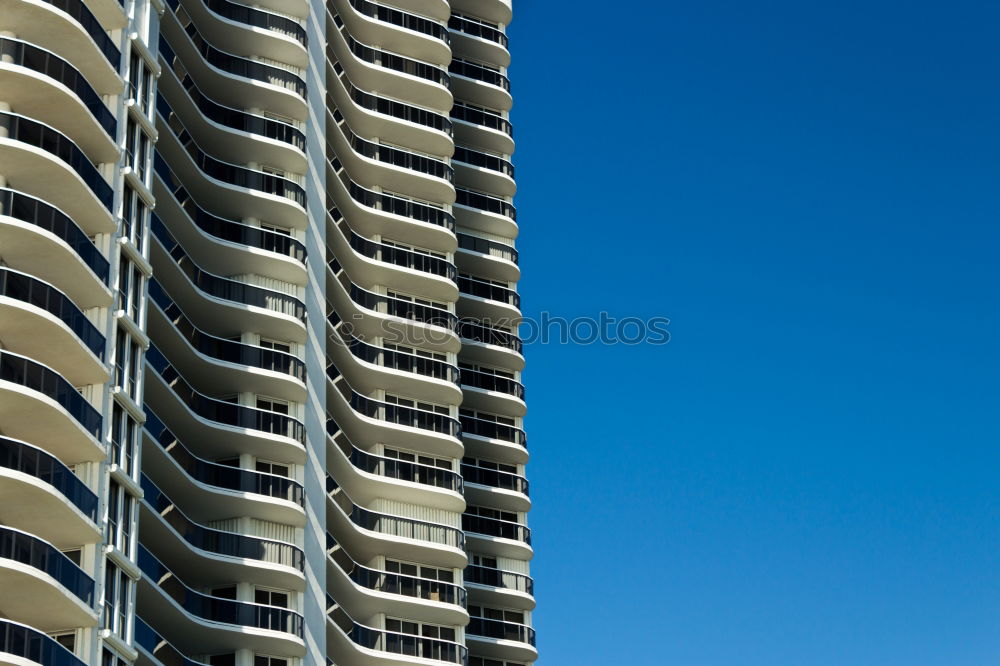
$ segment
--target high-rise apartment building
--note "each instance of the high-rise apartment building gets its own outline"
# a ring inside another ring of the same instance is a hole
[[[535,661],[528,490],[519,306],[507,40],[511,0],[186,0],[0,0],[0,664],[59,666],[349,666],[456,663],[472,666],[521,666]]]

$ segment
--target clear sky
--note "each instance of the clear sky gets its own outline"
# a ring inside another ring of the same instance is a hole
[[[1000,375],[997,254],[1000,249],[1000,4],[984,0],[666,1],[516,0],[511,37],[523,303],[528,317],[546,309],[560,316],[670,316],[672,340],[667,346],[533,345],[526,350],[532,490],[540,665],[815,666],[993,666],[1000,663]]]

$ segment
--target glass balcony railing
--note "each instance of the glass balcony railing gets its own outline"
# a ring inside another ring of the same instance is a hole
[[[148,551],[144,546],[140,545],[138,553],[138,565],[145,576],[163,593],[172,599],[182,608],[190,614],[208,621],[287,633],[301,638],[303,634],[303,619],[301,615],[286,608],[233,600],[206,595],[191,589]]]
[[[459,274],[458,283],[460,293],[507,304],[515,308],[520,308],[520,295],[512,289],[466,274]]]
[[[464,121],[476,125],[478,125],[502,132],[512,137],[513,135],[513,128],[510,122],[497,113],[489,110],[462,102],[456,102],[452,108],[450,116],[452,119]]]
[[[457,315],[447,310],[386,295],[376,294],[353,284],[334,258],[327,262],[334,274],[355,303],[364,308],[378,313],[385,314],[426,324],[454,330],[457,322]]]
[[[328,555],[349,578],[358,586],[375,591],[459,606],[465,608],[467,604],[467,594],[465,589],[453,583],[369,568],[359,564],[339,545],[331,534],[326,533],[326,544]]]
[[[98,48],[113,67],[118,70],[120,66],[120,51],[99,21],[81,0],[42,0],[68,14],[79,23],[93,40]]]
[[[23,660],[46,666],[87,666],[84,662],[50,636],[25,625],[5,619],[0,619],[0,653],[15,655]]]
[[[153,277],[149,282],[148,290],[150,299],[158,305],[177,330],[196,350],[205,355],[226,362],[254,367],[289,375],[303,381],[305,380],[305,362],[289,353],[213,336],[198,329],[183,313],[158,282]]]
[[[465,206],[507,217],[516,222],[516,208],[510,203],[500,198],[462,188],[456,187],[456,204]]]
[[[0,526],[0,559],[12,560],[47,574],[88,606],[93,605],[95,583],[86,573],[63,553],[50,544],[30,534],[8,527]]]
[[[208,461],[198,457],[187,449],[148,406],[145,406],[147,419],[144,426],[154,440],[177,464],[189,477],[201,483],[222,489],[255,494],[290,501],[300,506],[304,506],[304,493],[302,485],[293,479],[280,476]]]
[[[446,259],[402,247],[369,240],[353,231],[338,209],[334,205],[328,212],[336,227],[357,253],[373,260],[388,263],[393,265],[443,277],[453,282],[457,281],[457,267]]]
[[[521,355],[524,342],[515,334],[508,331],[492,327],[478,321],[463,318],[458,322],[457,331],[460,337],[465,340],[504,347]]]
[[[110,138],[117,139],[117,122],[114,115],[86,79],[73,65],[52,53],[29,43],[9,37],[0,37],[0,61],[25,67],[55,80],[62,84],[77,96]]]
[[[348,403],[355,411],[367,417],[399,425],[417,428],[455,437],[460,437],[462,429],[459,421],[447,415],[369,398],[355,391],[332,363],[327,367],[327,374]]]
[[[328,595],[327,602],[329,619],[353,642],[363,648],[448,663],[468,664],[468,651],[464,646],[453,641],[424,637],[419,635],[378,629],[357,623]]]
[[[525,390],[523,384],[511,378],[501,376],[468,368],[461,368],[461,385],[467,386],[514,396],[514,397],[524,400]]]
[[[265,117],[223,105],[209,98],[197,87],[184,66],[162,34],[159,40],[159,54],[166,64],[165,69],[172,71],[179,80],[194,104],[208,120],[229,128],[286,143],[304,152],[305,148],[305,136],[302,131],[288,123]]]
[[[528,481],[525,477],[512,473],[470,465],[463,463],[461,467],[462,475],[465,482],[479,485],[508,490],[528,495],[529,486]]]
[[[335,344],[343,344],[356,358],[371,364],[459,384],[459,369],[455,366],[440,360],[369,344],[355,337],[339,325],[340,322],[334,311],[329,318],[340,338],[331,341]]]
[[[209,666],[203,662],[196,661],[187,657],[162,637],[146,622],[140,617],[136,615],[134,627],[134,640],[136,645],[144,650],[161,664],[165,666]]]
[[[350,34],[339,15],[332,13],[334,25],[338,28],[352,53],[359,59],[370,64],[382,67],[420,78],[448,87],[450,77],[447,71],[433,65],[382,50],[359,42]],[[331,61],[336,61],[336,57],[329,43],[327,49],[327,54]]]
[[[304,554],[302,550],[291,544],[206,527],[190,520],[144,473],[141,477],[141,485],[144,492],[143,501],[180,535],[182,539],[195,548],[220,555],[262,561],[294,568],[304,572]]]
[[[0,188],[0,215],[5,215],[33,225],[50,232],[66,242],[101,281],[107,284],[109,277],[109,262],[93,242],[76,224],[71,218],[56,208],[38,199],[11,189]]]
[[[166,98],[158,93],[156,105],[157,110],[183,148],[197,166],[205,175],[228,184],[254,190],[289,199],[304,208],[306,204],[306,194],[303,187],[289,179],[220,160],[205,153],[198,145],[191,134],[187,131],[178,115],[174,114]]]
[[[535,646],[536,640],[535,630],[531,627],[517,623],[478,617],[472,617],[465,631],[468,635],[520,642]]]
[[[27,274],[7,268],[0,267],[0,295],[30,304],[47,312],[62,321],[96,357],[103,361],[105,352],[105,338],[80,309],[63,293],[51,285]]]
[[[450,30],[460,32],[464,34],[494,42],[505,48],[508,48],[508,38],[506,34],[497,28],[486,25],[481,22],[472,20],[455,13],[452,13],[449,19],[448,26]]]
[[[515,174],[513,164],[504,158],[471,148],[456,145],[452,160],[454,162],[460,162],[498,172],[503,173],[513,179]]]
[[[187,406],[191,411],[204,419],[228,426],[253,430],[289,438],[305,444],[305,429],[302,422],[288,415],[259,409],[209,397],[195,390],[177,371],[155,345],[150,345],[146,354],[147,367],[153,369],[172,390],[179,400]]]
[[[438,159],[421,155],[389,145],[371,142],[361,138],[352,131],[338,109],[334,109],[332,113],[335,121],[355,152],[365,157],[391,165],[447,180],[452,183],[454,176],[454,170],[450,165]],[[328,154],[332,156],[335,152],[328,144]]]
[[[297,41],[303,46],[307,46],[307,37],[305,28],[298,22],[288,17],[277,15],[262,9],[251,7],[226,0],[205,0],[206,5],[213,13],[236,22],[264,29],[288,36]]]
[[[363,451],[354,446],[332,418],[327,418],[327,433],[344,455],[359,470],[388,478],[437,487],[460,493],[463,493],[463,480],[460,475],[451,470],[425,464],[377,455]]]
[[[465,546],[465,536],[461,530],[444,525],[371,511],[355,504],[351,500],[329,475],[327,477],[327,491],[330,498],[354,524],[363,529],[388,535],[453,547],[464,550]]]
[[[208,273],[195,264],[169,232],[166,226],[157,214],[152,214],[151,219],[151,228],[154,235],[186,276],[199,290],[218,299],[236,302],[245,305],[263,308],[294,317],[304,324],[306,319],[305,304],[299,299],[284,293]]]
[[[26,357],[4,350],[0,350],[0,380],[11,382],[42,393],[62,406],[90,435],[99,440],[101,436],[102,420],[101,414],[63,377],[49,368]]]
[[[524,430],[511,425],[462,414],[460,417],[463,433],[467,435],[475,435],[491,439],[495,439],[516,444],[524,448],[528,447]]]
[[[366,0],[350,0],[351,6],[360,14],[386,23],[418,32],[440,40],[448,44],[450,36],[447,27],[440,23],[431,19]]]
[[[335,62],[333,66],[334,71],[355,103],[364,109],[423,126],[452,135],[452,124],[449,118],[439,113],[379,96],[360,89],[351,82],[339,62]],[[330,108],[337,108],[337,104],[328,93],[327,103]]]
[[[18,440],[0,436],[0,467],[31,476],[53,487],[93,522],[97,523],[98,497],[86,484],[58,459],[39,448]]]
[[[462,514],[462,528],[465,532],[519,541],[531,545],[531,533],[529,528],[516,522],[466,513]]]
[[[523,574],[475,565],[468,565],[464,571],[464,581],[468,584],[475,584],[511,590],[528,594],[533,596],[533,579]]]
[[[112,188],[79,147],[70,139],[51,127],[17,114],[0,111],[0,130],[9,139],[25,143],[49,153],[59,158],[80,177],[109,212],[113,204],[114,195]]]
[[[508,78],[495,69],[491,68],[472,62],[459,59],[453,59],[450,64],[448,70],[450,74],[464,77],[499,87],[508,92],[510,91],[510,82]]]
[[[518,262],[518,251],[509,245],[495,241],[463,233],[457,233],[458,245],[459,249],[466,250],[480,254],[504,259],[517,265]]]

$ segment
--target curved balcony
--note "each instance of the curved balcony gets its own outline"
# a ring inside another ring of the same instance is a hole
[[[137,615],[134,621],[134,643],[139,652],[140,660],[136,662],[142,665],[143,659],[150,660],[158,666],[209,666],[203,662],[196,661],[187,657],[179,650],[154,630],[150,625]]]
[[[71,463],[104,460],[106,455],[102,446],[98,443],[102,435],[102,416],[63,376],[46,366],[26,357],[0,349],[0,429],[5,435],[20,439],[27,438],[46,442],[49,452],[60,459]]]
[[[459,664],[467,664],[468,652],[465,646],[455,642],[384,630],[359,624],[328,596],[327,601],[328,626],[327,637],[328,645],[334,649],[334,654],[351,656],[350,663],[359,666],[407,666],[414,663],[413,658],[430,661]],[[400,654],[400,659],[392,656]]]
[[[458,277],[458,282],[460,293],[467,296],[471,296],[504,304],[516,309],[520,309],[520,295],[514,290],[468,274],[460,273]]]
[[[182,512],[144,473],[140,482],[144,493],[142,509],[150,514],[150,518],[142,517],[143,544],[155,550],[159,557],[174,569],[199,585],[235,579],[298,590],[302,586],[304,566],[304,554],[301,549],[290,543],[207,527],[194,521]]]
[[[476,651],[488,656],[514,658],[520,661],[533,661],[537,658],[535,630],[529,626],[519,623],[481,617],[477,617],[473,615],[466,629],[466,636],[467,642],[477,642]]]
[[[0,587],[0,613],[8,617],[13,615],[42,630],[55,630],[73,626],[92,626],[97,624],[97,614],[93,609],[95,583],[82,569],[51,544],[31,534],[0,525],[0,574],[5,582]]]
[[[523,341],[514,332],[489,325],[494,322],[469,318],[461,318],[456,329],[462,341],[462,359],[521,371],[525,365],[522,353]]]
[[[51,285],[24,273],[0,267],[0,335],[6,345],[34,358],[43,360],[76,385],[104,383],[108,375],[103,362],[105,351],[105,338],[80,309],[63,293]]]
[[[492,196],[484,193],[477,192],[460,187],[456,187],[456,205],[464,206],[478,210],[504,216],[516,222],[516,209],[512,204],[501,198]]]
[[[457,6],[453,6],[453,10],[448,23],[452,39],[452,48],[455,55],[469,57],[483,62],[505,67],[509,67],[511,58],[508,48],[508,37],[498,24],[485,22],[462,14]],[[471,10],[478,13],[482,8],[481,4]]]
[[[449,155],[453,151],[452,130],[452,121],[446,116],[438,112],[387,98],[365,91],[354,84],[347,75],[340,63],[327,60],[327,108],[338,108],[347,118],[352,128],[367,136],[376,136],[389,143],[405,146],[419,152],[441,156]]]
[[[0,221],[0,243],[5,249],[6,260],[15,268],[28,269],[39,278],[61,285],[74,301],[96,305],[110,305],[111,297],[107,286],[109,278],[110,264],[88,235],[66,214],[41,200],[12,189],[0,188],[0,217],[10,218],[16,222]],[[24,257],[24,263],[18,263],[18,257]]]
[[[471,147],[456,145],[452,160],[452,164],[458,174],[456,181],[478,190],[505,197],[512,197],[516,194],[515,171],[513,164],[507,158]]]
[[[214,360],[237,366],[247,366],[297,380],[299,385],[289,389],[283,381],[269,381],[270,377],[258,372],[249,377],[244,368],[215,367],[213,371],[222,375],[214,377],[205,372],[203,379],[222,391],[231,390],[235,385],[242,389],[285,399],[298,401],[304,398],[301,385],[305,380],[305,362],[294,355],[284,352],[211,335],[196,327],[184,314],[155,279],[149,281],[149,298],[158,306],[157,310],[171,325],[174,333],[182,338],[186,344],[187,349]],[[180,351],[186,351],[161,337],[159,342]]]
[[[306,28],[298,21],[275,13],[264,7],[252,7],[227,0],[199,0],[195,2],[185,2],[184,8],[217,48],[233,52],[240,52],[247,47],[247,41],[252,40],[255,55],[265,56],[270,59],[303,68],[308,65]],[[168,0],[168,5],[177,12],[178,0]]]
[[[146,433],[156,446],[145,446],[143,455],[151,464],[145,469],[155,477],[154,482],[166,492],[198,501],[203,515],[209,520],[221,520],[236,515],[248,515],[257,519],[299,526],[304,525],[304,493],[302,485],[293,479],[276,475],[214,462],[198,457],[183,445],[180,441],[147,406]]]
[[[204,177],[227,186],[239,188],[234,194],[243,195],[242,190],[250,190],[274,197],[288,200],[304,210],[306,204],[306,195],[303,187],[288,179],[220,160],[204,152],[162,95],[157,95],[157,112],[168,127],[181,148],[188,156]],[[264,216],[278,219],[288,212],[274,202],[265,201],[254,201],[251,205]],[[248,216],[254,211],[247,208],[244,202],[237,197],[230,196],[233,200],[227,202],[232,210],[242,210]],[[215,196],[225,196],[224,192],[217,192]]]
[[[463,435],[475,436],[512,443],[526,449],[528,444],[525,431],[514,426],[463,414],[460,417]]]
[[[339,321],[334,327],[341,341],[335,343],[344,346],[355,358],[373,365],[449,382],[455,385],[459,385],[459,369],[454,365],[435,359],[369,344],[356,337],[341,326]]]
[[[380,612],[409,617],[418,617],[425,621],[443,624],[464,624],[469,620],[465,608],[467,601],[467,592],[461,585],[434,579],[371,568],[356,562],[330,533],[326,533],[327,579],[330,590],[335,596],[361,616],[370,617]]]
[[[116,162],[119,155],[115,141],[117,137],[117,122],[114,115],[84,76],[70,62],[43,48],[12,37],[0,37],[0,85],[5,91],[4,101],[22,114],[59,128],[97,161]]]
[[[334,3],[352,34],[368,43],[379,44],[391,51],[429,62],[447,63],[452,55],[449,47],[450,33],[444,24],[434,19],[366,0],[348,0]]]
[[[514,379],[463,367],[461,371],[461,386],[469,387],[491,392],[501,393],[512,396],[523,401],[525,394],[524,385]]]
[[[31,196],[35,196],[64,211],[80,224],[87,233],[111,233],[117,228],[110,213],[113,202],[113,189],[77,145],[69,138],[51,127],[14,113],[0,111],[0,171],[26,191]]]
[[[351,73],[351,79],[366,88],[374,90],[392,90],[395,96],[421,106],[440,109],[448,109],[454,100],[448,86],[450,77],[445,69],[420,60],[409,58],[359,41],[351,34],[341,17],[327,6],[327,35],[338,35],[328,41],[326,55],[331,62],[346,63],[346,67]]]
[[[454,58],[451,62],[448,70],[451,75],[451,87],[456,97],[480,103],[487,107],[508,110],[513,106],[513,100],[510,93],[510,81],[499,69],[482,65],[482,64],[459,58]]]
[[[339,536],[341,543],[359,557],[369,559],[382,554],[410,561],[433,561],[444,567],[464,567],[467,563],[465,552],[465,534],[459,529],[441,524],[372,511],[356,504],[332,478],[327,476],[328,513],[327,518],[328,531]]]
[[[479,586],[493,590],[475,590],[476,596],[501,604],[519,597],[524,601],[530,601],[529,609],[534,606],[533,599],[529,600],[523,597],[534,597],[533,579],[529,576],[519,573],[469,564],[464,571],[464,584]]]
[[[458,32],[471,37],[474,37],[495,43],[506,49],[508,48],[508,38],[506,34],[497,27],[490,26],[483,22],[474,20],[464,16],[454,11],[450,17],[448,23],[448,28],[453,33]]]
[[[105,27],[82,0],[42,0],[36,3],[21,3],[4,0],[0,5],[0,13],[5,16],[5,28],[25,40],[48,47],[72,62],[102,93],[120,92],[121,82],[118,76],[121,55],[116,43],[108,34]],[[119,9],[119,25],[112,26],[109,21],[108,30],[124,26],[124,17]]]
[[[172,231],[184,244],[204,255],[203,260],[211,262],[230,274],[264,273],[281,281],[302,284],[306,282],[305,273],[306,248],[303,243],[289,235],[217,216],[201,208],[158,153],[154,159],[157,180],[153,182],[161,212],[175,223]],[[161,188],[170,193],[161,193]]]
[[[467,484],[466,499],[471,504],[480,504],[500,508],[507,511],[526,512],[530,510],[531,504],[528,494],[529,486],[527,479],[522,476],[497,469],[485,468],[463,462],[461,468],[463,478]]]
[[[516,222],[516,210],[512,203],[500,198],[456,186],[456,194],[454,210],[457,221],[464,227],[498,235],[504,237],[515,237],[519,231]]]
[[[147,614],[155,615],[184,633],[186,642],[221,649],[248,648],[263,651],[291,651],[297,653],[303,652],[303,617],[295,611],[284,608],[205,595],[187,586],[177,575],[161,562],[144,546],[140,545],[138,551],[138,565],[143,574],[142,580],[159,594],[138,595],[138,606]]]
[[[97,524],[98,516],[98,499],[96,494],[67,467],[55,457],[43,450],[20,440],[0,436],[0,512],[0,523],[20,529],[29,530],[60,548],[74,547],[84,544],[101,542],[101,535]]]
[[[21,665],[28,663],[38,664],[42,666],[85,666],[87,665],[54,639],[46,634],[31,627],[10,620],[0,619],[0,662]]]
[[[239,108],[247,109],[259,108],[303,122],[307,119],[308,109],[305,96],[306,85],[300,76],[287,70],[216,49],[202,37],[193,23],[181,24],[178,14],[167,11],[161,24],[160,49],[166,68],[176,72],[178,65],[195,79],[202,88],[212,90],[214,95]],[[167,41],[168,49],[161,47]]]
[[[471,274],[488,276],[493,279],[506,282],[517,282],[520,278],[520,271],[518,267],[518,251],[510,244],[488,239],[473,235],[460,232],[456,234],[458,242],[458,251],[455,256],[456,264],[461,265],[463,271]]]
[[[422,197],[443,202],[454,201],[454,189],[451,183],[454,177],[454,169],[443,160],[413,152],[409,150],[386,144],[366,140],[354,133],[338,109],[328,109],[328,156],[335,156],[366,182],[373,183],[392,191],[418,194]],[[330,128],[331,123],[339,128],[339,133]]]
[[[461,101],[456,101],[450,112],[450,118],[455,122],[454,129],[456,141],[466,145],[478,146],[487,150],[508,155],[514,153],[513,127],[507,119],[495,111]]]
[[[252,113],[222,104],[202,92],[165,39],[161,37],[159,44],[159,52],[167,66],[163,69],[171,74],[163,78],[158,85],[159,90],[168,93],[178,87],[183,89],[185,93],[180,100],[173,96],[175,105],[182,108],[190,105],[199,110],[194,119],[236,132],[218,132],[213,145],[233,151],[239,150],[247,135],[256,141],[264,139],[282,144],[282,148],[293,149],[299,154],[293,161],[283,157],[279,151],[273,150],[267,154],[267,161],[275,166],[298,172],[305,171],[304,156],[306,141],[304,132],[292,124]],[[261,144],[254,144],[254,154],[261,154]]]
[[[198,266],[185,252],[183,247],[174,239],[158,216],[153,214],[151,228],[157,243],[153,245],[165,253],[176,271],[172,277],[154,257],[154,266],[160,273],[161,283],[170,285],[171,292],[178,296],[184,285],[178,283],[176,272],[181,273],[188,288],[197,292],[202,297],[185,301],[184,308],[187,313],[197,312],[199,317],[207,320],[217,318],[222,304],[237,332],[244,330],[255,330],[266,336],[303,342],[306,313],[304,303],[295,297],[285,293],[212,274]]]
[[[517,522],[481,516],[463,512],[462,521],[462,527],[465,532],[471,535],[482,535],[522,542],[527,545],[531,546],[531,532],[528,527]]]
[[[155,345],[151,345],[146,354],[147,367],[152,368],[171,389],[174,394],[194,413],[204,419],[225,426],[253,430],[294,440],[300,443],[305,444],[305,429],[302,422],[286,414],[277,413],[216,399],[202,394],[193,388],[177,371]]]

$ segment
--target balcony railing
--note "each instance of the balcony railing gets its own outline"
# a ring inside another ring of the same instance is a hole
[[[223,105],[211,99],[201,92],[163,35],[161,33],[159,41],[159,54],[165,61],[167,69],[173,72],[187,92],[192,101],[206,118],[220,125],[244,132],[287,143],[304,152],[305,148],[305,135],[301,130],[287,123],[257,115]]]
[[[56,208],[36,198],[11,189],[0,188],[0,215],[5,215],[33,225],[50,232],[66,242],[101,281],[107,284],[109,277],[109,262],[93,242],[76,224],[70,217]]]
[[[14,655],[26,661],[48,666],[86,666],[86,664],[53,638],[28,626],[5,619],[0,619],[0,653],[4,653]]]
[[[365,62],[420,78],[448,87],[450,77],[447,71],[433,65],[385,51],[359,42],[349,32],[338,14],[332,13],[333,22],[340,31],[350,50],[356,57]],[[337,60],[332,48],[328,43],[327,50],[328,57],[333,61]]]
[[[491,439],[495,439],[513,443],[525,448],[527,444],[525,430],[510,425],[467,415],[460,415],[463,433],[467,435],[476,435]]]
[[[449,19],[448,26],[450,30],[464,33],[464,34],[484,39],[488,41],[492,41],[506,48],[508,47],[508,38],[506,34],[497,28],[485,25],[480,22],[471,20],[453,12]]]
[[[280,476],[213,462],[202,459],[191,453],[165,425],[147,405],[145,409],[147,419],[144,426],[157,444],[194,480],[207,485],[227,490],[257,494],[293,502],[300,506],[304,506],[304,493],[302,485],[293,479]]]
[[[365,157],[398,167],[415,171],[452,182],[454,178],[454,170],[450,165],[438,159],[421,155],[389,145],[371,142],[360,137],[353,132],[338,109],[334,109],[332,113],[334,120],[355,152]],[[332,152],[332,147],[328,146],[328,153]]]
[[[362,625],[356,622],[338,605],[328,595],[327,602],[329,619],[353,642],[363,648],[450,663],[467,665],[468,653],[464,646],[454,642],[398,632],[388,631]]]
[[[144,502],[180,535],[182,539],[195,548],[224,556],[262,561],[294,568],[304,572],[304,552],[292,544],[235,533],[203,526],[188,518],[144,473],[141,477],[141,485],[144,492]]]
[[[138,564],[143,574],[167,596],[174,600],[178,605],[190,614],[208,621],[287,633],[301,638],[303,633],[303,617],[297,613],[285,608],[233,600],[206,595],[191,589],[186,585],[143,546],[139,545]]]
[[[465,545],[465,537],[463,531],[449,526],[371,511],[355,504],[329,475],[327,478],[327,491],[330,498],[354,524],[363,529],[384,534],[458,548],[464,551]]]
[[[531,627],[516,623],[478,617],[472,617],[465,631],[468,635],[520,642],[535,646],[536,640],[535,630]]]
[[[463,188],[456,188],[456,204],[473,208],[504,216],[516,221],[516,208],[510,203],[500,198],[477,192]]]
[[[81,73],[70,63],[47,50],[11,37],[0,37],[0,61],[25,67],[55,80],[62,84],[77,96],[110,138],[117,139],[117,122],[114,115]]]
[[[528,481],[525,477],[515,474],[494,469],[489,469],[462,463],[461,468],[463,479],[468,483],[509,490],[528,495],[529,486]]]
[[[146,355],[147,366],[153,369],[172,390],[179,400],[200,417],[224,425],[254,430],[290,438],[304,444],[305,440],[305,429],[303,423],[285,414],[258,409],[221,400],[204,395],[194,389],[169,362],[165,356],[154,345],[150,345]]]
[[[0,111],[0,129],[7,138],[28,144],[56,156],[76,172],[104,206],[110,211],[113,203],[114,194],[112,188],[79,147],[70,139],[51,127],[17,114]]]
[[[305,263],[306,249],[304,244],[288,235],[215,216],[201,208],[182,185],[158,151],[154,157],[154,168],[168,190],[173,194],[179,205],[202,231],[217,238],[230,242],[260,249],[289,257],[301,263]]]
[[[0,525],[0,559],[9,559],[47,574],[72,593],[88,607],[93,605],[95,583],[85,572],[64,554],[50,544],[28,533]]]
[[[339,336],[331,342],[343,345],[357,358],[371,364],[459,384],[459,369],[455,366],[440,360],[369,344],[357,338],[340,326],[340,321],[334,311],[329,318]]]
[[[216,48],[207,42],[198,31],[194,23],[189,18],[185,25],[182,21],[182,27],[191,40],[195,48],[208,64],[231,75],[261,82],[290,90],[305,100],[307,93],[306,82],[298,75],[290,71],[225,52]],[[181,21],[179,14],[177,19]]]
[[[335,62],[333,66],[334,71],[355,103],[364,109],[423,126],[452,135],[452,123],[449,118],[437,112],[385,98],[363,90],[354,85],[347,76],[339,62]],[[330,108],[337,108],[337,103],[328,95],[327,103]]]
[[[371,259],[410,269],[443,277],[453,282],[457,281],[457,269],[455,265],[443,258],[437,257],[400,247],[370,240],[354,232],[338,209],[334,206],[328,211],[337,228],[357,253]]]
[[[303,46],[307,46],[307,37],[305,28],[295,20],[260,9],[224,0],[205,0],[205,4],[210,10],[218,15],[233,21],[279,33],[295,39]]]
[[[522,400],[524,399],[525,391],[523,384],[511,378],[501,376],[468,368],[461,368],[461,385],[511,395]]]
[[[518,263],[518,251],[509,245],[464,233],[457,233],[458,245],[459,249],[495,257],[501,258],[516,264]]]
[[[46,311],[64,323],[94,355],[103,361],[105,352],[105,338],[80,309],[62,292],[51,285],[27,274],[7,268],[0,267],[0,295],[27,303]]]
[[[482,82],[499,87],[506,91],[510,92],[510,82],[508,78],[496,70],[476,63],[459,59],[453,59],[449,66],[449,73]]]
[[[533,596],[533,579],[528,576],[522,574],[470,564],[464,569],[464,581],[468,584],[475,584],[511,590],[528,594]]]
[[[4,350],[0,350],[0,380],[11,382],[42,393],[58,403],[95,439],[101,439],[102,418],[100,413],[63,377],[49,368],[26,357]]]
[[[363,187],[355,183],[347,173],[341,162],[335,157],[330,157],[328,162],[350,195],[358,204],[377,211],[389,213],[443,227],[450,231],[454,231],[455,225],[454,215],[442,208],[386,192],[376,192]]]
[[[328,265],[354,302],[364,308],[372,311],[397,317],[454,330],[458,320],[454,313],[434,306],[426,305],[386,295],[377,294],[364,289],[354,284],[338,264],[335,258],[328,260]]]
[[[487,153],[471,148],[456,145],[452,160],[454,162],[460,162],[498,172],[503,173],[511,178],[514,178],[515,172],[513,164],[510,161],[498,156]]]
[[[98,48],[116,71],[120,68],[120,51],[99,21],[81,0],[43,0],[48,4],[67,13],[79,23],[93,40]]]
[[[369,568],[359,564],[337,543],[333,536],[326,533],[328,555],[353,582],[361,587],[375,591],[459,606],[465,608],[467,604],[467,594],[465,589],[459,585],[442,581]]]
[[[508,331],[491,327],[477,321],[462,318],[458,323],[456,330],[461,338],[465,340],[504,347],[521,355],[524,342],[515,334]]]
[[[444,25],[431,19],[366,0],[350,0],[351,6],[360,14],[400,27],[415,31],[449,43],[450,37],[448,30]]]
[[[281,292],[214,275],[200,268],[186,253],[183,248],[173,237],[157,214],[152,214],[151,219],[151,227],[153,234],[160,242],[181,270],[196,287],[209,296],[242,304],[266,309],[294,317],[304,324],[306,316],[305,304],[297,298]]]
[[[98,499],[96,494],[78,477],[58,459],[39,448],[18,440],[0,436],[0,467],[31,476],[52,486],[93,522],[97,522]]]
[[[369,398],[355,391],[347,382],[336,367],[331,362],[326,371],[334,385],[352,408],[361,415],[391,423],[430,431],[454,437],[461,437],[462,428],[459,421],[447,415]]]
[[[259,191],[291,200],[303,208],[306,204],[306,193],[303,187],[288,179],[220,160],[204,152],[195,141],[193,136],[186,130],[179,116],[174,113],[165,97],[158,93],[156,105],[157,110],[185,151],[200,170],[207,176],[231,185]]]
[[[483,280],[470,275],[460,274],[458,278],[459,291],[463,294],[474,296],[489,300],[501,302],[520,309],[520,295],[512,289]]]
[[[354,446],[332,418],[327,418],[327,433],[348,460],[359,470],[384,477],[441,488],[459,493],[463,492],[463,478],[452,470],[419,463],[381,456],[363,451]]]
[[[509,136],[513,136],[513,128],[510,122],[495,112],[479,107],[461,102],[456,102],[451,111],[450,118],[467,122],[475,125],[479,125],[505,133]]]
[[[209,666],[203,662],[199,662],[187,657],[153,630],[151,626],[140,617],[136,615],[134,627],[134,640],[136,645],[140,647],[165,666]]]
[[[157,304],[181,335],[199,352],[213,358],[230,363],[249,366],[289,375],[301,381],[305,381],[305,363],[301,359],[285,352],[247,344],[210,335],[199,329],[188,319],[154,277],[149,282],[149,298]]]

